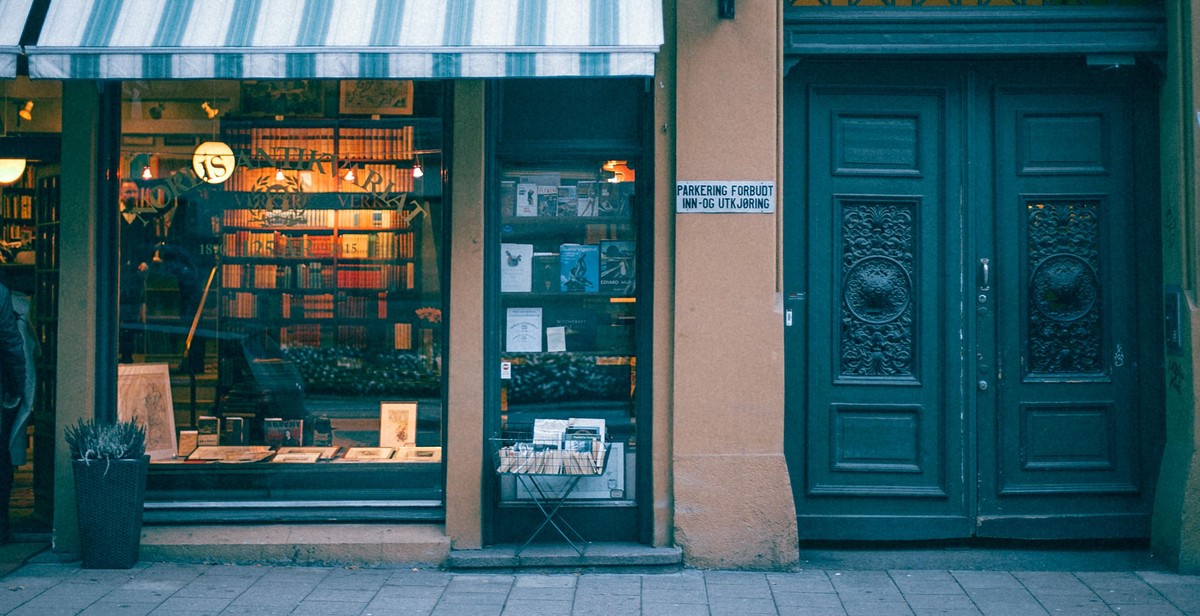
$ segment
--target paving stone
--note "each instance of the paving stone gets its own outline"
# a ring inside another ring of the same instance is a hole
[[[534,599],[522,600],[518,599],[507,601],[501,615],[514,616],[570,616],[573,606],[573,601],[567,600],[542,600]]]
[[[164,609],[178,613],[190,613],[207,611],[215,613],[225,609],[233,600],[219,597],[180,597],[174,596],[166,599],[158,605],[157,612]]]
[[[1110,607],[1115,614],[1119,614],[1123,616],[1186,616],[1184,613],[1168,603],[1163,605],[1110,605]],[[1198,612],[1192,612],[1193,615]]]
[[[840,605],[836,607],[819,607],[797,606],[778,606],[778,612],[779,616],[846,616],[845,610]]]
[[[532,588],[528,587],[514,587],[507,593],[508,601],[519,600],[519,601],[528,600],[569,601],[574,601],[575,592],[573,588],[547,587]]]
[[[89,607],[78,613],[82,616],[146,616],[157,607],[157,604],[147,603],[107,603],[99,602]]]
[[[668,589],[643,589],[641,596],[643,603],[686,604],[696,604],[707,605],[709,601],[709,595],[703,590],[694,590],[686,589],[682,590]]]
[[[684,604],[643,602],[641,613],[648,616],[711,616],[707,604]],[[515,614],[512,616],[519,616]]]
[[[920,607],[925,610],[934,609],[959,610],[976,610],[975,603],[966,594],[958,595],[930,595],[906,595],[904,600],[915,610]]]
[[[835,592],[833,584],[822,571],[817,574],[779,575],[768,575],[768,582],[775,591],[821,593],[830,593]]]
[[[579,576],[571,575],[537,575],[519,574],[515,577],[514,588],[575,588]]]
[[[367,602],[321,601],[303,601],[290,613],[296,616],[356,616],[366,608]]]
[[[458,592],[447,590],[442,596],[438,605],[468,605],[491,606],[498,605],[502,606],[507,598],[507,593],[499,592]]]
[[[964,589],[983,588],[1006,588],[1023,589],[1022,583],[1009,572],[985,571],[951,571],[953,576]]]
[[[841,606],[841,599],[836,593],[815,593],[793,592],[782,592],[778,591],[774,593],[774,600],[777,607],[837,607]]]
[[[709,599],[710,612],[715,616],[719,614],[743,615],[752,614],[776,614],[776,608],[774,602],[770,599],[746,598],[729,598],[725,599]]]
[[[447,585],[454,576],[451,574],[437,571],[404,569],[392,572],[385,585],[420,586],[436,586],[443,587]]]
[[[865,602],[849,601],[843,600],[843,606],[848,616],[912,616],[913,612],[907,603],[902,601],[896,602]]]

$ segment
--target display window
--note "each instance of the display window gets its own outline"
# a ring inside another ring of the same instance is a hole
[[[444,189],[444,86],[441,82],[296,80],[292,81],[136,81],[122,84],[119,200],[111,216],[118,217],[119,334],[116,338],[118,415],[145,422],[152,462],[147,511],[158,501],[259,502],[266,504],[420,500],[440,502],[442,493],[444,244],[442,224],[448,205]]]

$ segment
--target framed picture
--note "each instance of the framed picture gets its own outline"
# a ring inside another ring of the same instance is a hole
[[[344,80],[340,84],[339,112],[343,114],[397,115],[411,115],[413,111],[413,80]]]
[[[379,447],[400,448],[411,448],[416,446],[417,402],[380,402],[380,430]]]
[[[166,363],[154,364],[118,364],[117,415],[120,421],[135,421],[146,428],[146,452],[154,460],[171,459],[177,454],[177,445],[169,369]]]
[[[241,103],[240,114],[250,116],[321,116],[324,112],[324,92],[320,81],[312,80],[284,80],[280,81],[242,81],[241,92]]]

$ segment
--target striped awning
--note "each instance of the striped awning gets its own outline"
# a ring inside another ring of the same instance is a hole
[[[33,0],[0,0],[0,78],[10,78],[16,75],[17,58],[20,53],[19,43]]]
[[[662,0],[52,0],[37,45],[26,48],[32,78],[67,79],[181,79],[204,78],[255,79],[298,78],[459,78],[653,75],[655,54],[663,42]]]

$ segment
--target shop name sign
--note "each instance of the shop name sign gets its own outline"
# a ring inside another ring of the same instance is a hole
[[[676,213],[773,213],[775,209],[775,186],[773,181],[678,181],[676,185]]]

